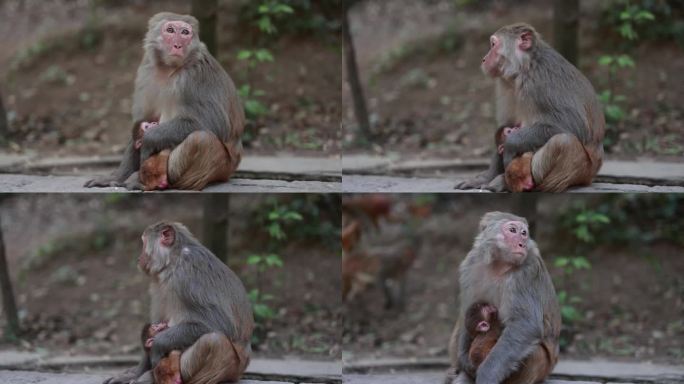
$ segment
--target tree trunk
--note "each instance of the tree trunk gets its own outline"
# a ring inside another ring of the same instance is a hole
[[[229,194],[210,194],[204,198],[203,229],[204,245],[208,247],[216,256],[227,264],[228,262],[228,250],[230,198]]]
[[[3,313],[4,311],[7,323],[5,331],[5,337],[9,339],[15,339],[20,335],[21,331],[18,318],[17,310],[6,257],[5,248],[2,230],[0,229],[0,288],[2,292]]]
[[[554,18],[553,22],[554,38],[554,43],[555,49],[571,63],[577,67],[579,60],[578,55],[578,40],[579,18],[580,5],[579,0],[554,0]]]
[[[192,0],[191,14],[198,19],[200,25],[200,29],[199,33],[200,39],[207,47],[210,53],[216,58],[217,56],[217,24],[218,0]]]
[[[528,223],[529,231],[532,237],[536,236],[537,223],[538,199],[539,193],[517,193],[512,195],[513,203],[513,209],[514,213],[527,219]]]
[[[7,139],[8,133],[8,128],[9,130],[6,111],[3,103],[2,96],[0,93],[0,143],[5,143]]]
[[[347,72],[347,79],[351,89],[353,103],[355,116],[360,129],[361,136],[365,141],[370,141],[372,137],[370,129],[370,123],[365,99],[363,90],[359,76],[354,46],[349,27],[349,20],[348,15],[349,3],[345,3],[345,8],[343,12],[343,26],[342,24],[344,52]]]

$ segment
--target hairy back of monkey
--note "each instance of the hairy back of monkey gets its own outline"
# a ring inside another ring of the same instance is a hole
[[[206,131],[195,131],[168,155],[168,177],[170,185],[175,188],[187,190],[200,190],[210,183],[227,181],[237,166],[232,167],[233,161],[239,162],[239,154],[237,159],[232,159],[229,149],[213,133]]]

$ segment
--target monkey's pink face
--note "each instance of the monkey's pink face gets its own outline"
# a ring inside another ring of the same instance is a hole
[[[162,28],[162,39],[166,53],[170,56],[184,59],[187,53],[187,48],[192,41],[193,35],[193,30],[190,24],[180,21],[167,21]]]
[[[490,36],[490,51],[486,54],[482,60],[481,68],[486,75],[493,77],[497,77],[501,75],[500,63],[501,59],[500,51],[502,47],[502,40],[495,35]]]
[[[147,241],[147,234],[143,234],[142,238],[143,244],[142,252],[138,258],[138,265],[142,271],[149,274],[151,258],[148,252]]]
[[[502,224],[502,233],[504,246],[516,257],[516,262],[521,263],[527,255],[527,245],[529,238],[528,229],[526,224],[520,221],[509,221]]]

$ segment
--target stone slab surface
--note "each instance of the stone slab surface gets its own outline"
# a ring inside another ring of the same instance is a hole
[[[111,376],[110,374],[102,372],[85,374],[61,373],[51,373],[27,371],[12,371],[0,370],[0,383],[7,384],[101,384],[103,380]],[[266,381],[242,380],[238,383],[245,384],[272,384],[285,383],[280,381]]]
[[[561,359],[553,371],[551,379],[546,381],[547,384],[585,383],[628,383],[632,382],[661,384],[684,383],[684,365],[675,366],[671,365],[656,364],[648,362],[617,362],[600,359],[595,359],[587,361],[569,360]],[[380,359],[354,361],[345,363],[344,381],[355,384],[392,382],[397,383],[442,383],[448,364],[447,358],[412,359],[385,358]]]
[[[0,174],[0,192],[12,192],[16,193],[25,192],[95,193],[102,192],[110,193],[115,192],[129,192],[124,188],[117,187],[101,188],[84,188],[83,184],[92,176],[44,176],[13,174]],[[292,192],[317,192],[328,193],[341,191],[341,183],[337,182],[305,181],[289,181],[262,179],[232,179],[228,182],[211,185],[202,192],[247,192],[251,193]],[[175,191],[166,191],[166,193]]]
[[[464,166],[486,168],[488,159],[476,159],[472,160],[456,159],[403,158],[394,155],[382,156],[359,154],[344,154],[342,161],[342,168],[345,173],[357,173],[361,171],[376,170],[385,168],[389,170],[396,169],[441,169],[446,170],[451,167],[453,172]],[[663,179],[684,180],[684,162],[655,162],[650,160],[622,161],[608,159],[604,162],[599,174],[605,176],[626,177],[624,176]]]
[[[362,375],[354,374],[349,375],[345,374],[343,380],[344,383],[353,384],[383,384],[387,383],[398,384],[414,384],[437,383],[442,383],[445,375],[444,371],[429,371],[431,372],[409,373],[385,374]],[[570,381],[551,379],[545,381],[545,384],[598,384],[601,382],[593,381]]]
[[[481,192],[488,193],[488,191],[472,190],[455,190],[454,185],[463,178],[446,177],[442,178],[428,178],[406,177],[363,175],[353,175],[343,174],[342,188],[343,192],[373,192],[416,193],[452,193],[457,192],[472,193]],[[662,186],[653,187],[631,184],[594,183],[587,187],[572,188],[567,192],[588,193],[606,192],[621,193],[684,193],[684,187]]]
[[[284,154],[272,156],[264,156],[244,154],[238,171],[251,172],[300,173],[309,174],[341,174],[341,161],[340,156],[323,157],[319,156],[300,156],[289,154]],[[69,156],[53,158],[42,158],[37,156],[4,154],[0,153],[0,170],[23,168],[29,169],[74,168],[90,166],[107,167],[115,168],[121,160],[121,156]]]

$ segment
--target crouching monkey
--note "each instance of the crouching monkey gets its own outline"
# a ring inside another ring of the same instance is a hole
[[[143,338],[144,347],[149,346],[137,367],[104,381],[104,384],[126,384],[130,383],[149,384],[155,383],[154,376],[173,377],[174,369],[180,368],[180,382],[184,384],[215,384],[228,381],[237,381],[249,365],[251,349],[250,341],[254,325],[251,306],[244,287],[239,278],[195,238],[186,227],[178,223],[161,222],[147,228],[143,233],[143,249],[138,260],[139,268],[150,277],[151,313],[150,323],[165,325],[147,331],[152,340]]]
[[[459,269],[460,299],[460,310],[459,319],[450,339],[449,348],[452,366],[447,375],[446,382],[468,383],[487,384],[497,383],[516,384],[529,384],[541,382],[549,375],[558,360],[561,320],[559,307],[554,287],[535,242],[529,238],[528,225],[525,219],[508,213],[491,212],[484,215],[479,224],[479,233],[475,239],[473,247],[461,264]],[[465,328],[466,322],[465,316],[471,306],[479,302],[485,302],[497,308],[499,318],[504,328],[495,344],[476,369],[469,355],[473,338]]]
[[[129,189],[140,189],[138,172],[141,166],[148,158],[165,150],[172,150],[191,139],[191,144],[185,146],[187,150],[175,153],[180,158],[168,164],[168,174],[182,175],[189,172],[194,175],[185,177],[191,179],[210,179],[217,162],[212,159],[213,153],[221,154],[223,163],[222,176],[225,180],[234,173],[241,161],[242,147],[241,137],[244,127],[244,113],[233,81],[199,39],[199,22],[192,16],[163,12],[155,15],[148,21],[148,29],[143,46],[144,54],[136,75],[132,108],[133,129],[158,122],[158,127],[145,132],[143,140],[138,143],[133,137],[129,142],[118,169],[110,175],[98,177],[85,183],[86,187],[124,186]],[[214,140],[197,140],[207,136],[192,136],[197,131],[213,134],[226,147],[217,152],[213,146]],[[184,188],[181,183],[173,187]],[[199,163],[193,169],[191,163]],[[187,183],[192,186],[200,185],[196,183]]]

